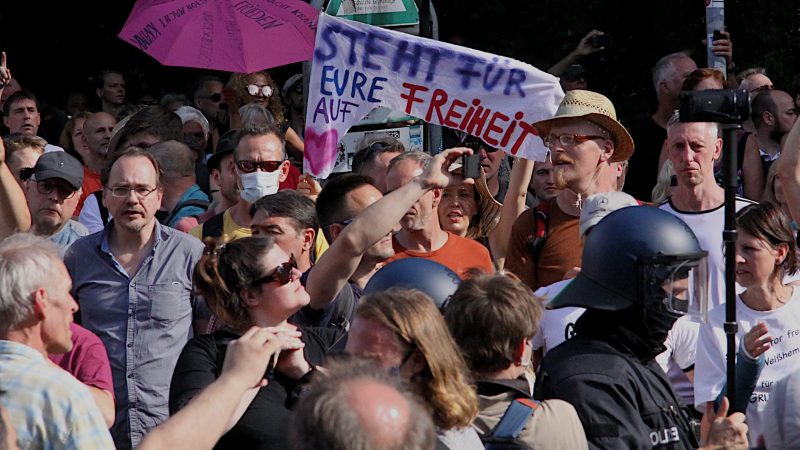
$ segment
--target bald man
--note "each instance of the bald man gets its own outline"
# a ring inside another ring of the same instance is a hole
[[[307,394],[298,406],[292,433],[293,445],[296,450],[307,450],[327,448],[354,448],[374,450],[432,450],[437,446],[432,419],[425,408],[406,387],[399,383],[399,379],[375,367],[372,362],[356,360],[330,361],[324,374],[317,374]]]
[[[84,145],[75,149],[80,155],[84,165],[84,174],[81,195],[75,213],[78,217],[87,197],[102,189],[100,175],[108,160],[108,148],[112,132],[117,122],[113,115],[103,112],[93,114],[84,121],[83,128],[83,133],[81,137]]]
[[[182,218],[192,216],[198,216],[206,211],[210,203],[208,197],[200,188],[196,182],[195,168],[195,152],[184,143],[172,140],[157,143],[150,147],[150,151],[158,162],[163,172],[162,183],[164,190],[161,207],[157,216],[162,224],[172,227]]]

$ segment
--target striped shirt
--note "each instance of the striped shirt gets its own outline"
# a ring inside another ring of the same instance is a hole
[[[78,449],[82,450],[105,449],[114,449],[114,445],[103,418],[88,389],[68,373],[52,364],[39,352],[29,346],[12,341],[0,340],[0,391],[4,392],[0,398],[0,402],[7,411],[12,425],[16,431],[18,446],[23,449]]]

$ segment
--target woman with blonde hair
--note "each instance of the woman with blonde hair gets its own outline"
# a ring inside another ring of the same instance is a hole
[[[439,443],[443,448],[465,450],[480,449],[484,448],[477,434],[470,426],[478,413],[478,402],[475,392],[469,383],[467,366],[447,327],[441,314],[431,299],[420,291],[398,288],[392,288],[385,291],[364,296],[358,304],[345,351],[356,356],[374,359],[379,366],[405,378],[425,401],[433,416]]]

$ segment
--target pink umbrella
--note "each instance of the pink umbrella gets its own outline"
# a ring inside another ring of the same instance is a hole
[[[212,69],[233,72],[251,72],[311,59],[314,47],[316,27],[319,11],[300,0],[139,0],[134,6],[128,19],[118,37],[137,47],[165,65]]]

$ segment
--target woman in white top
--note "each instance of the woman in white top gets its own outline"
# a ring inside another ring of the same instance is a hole
[[[751,359],[764,358],[764,367],[756,383],[746,411],[751,443],[759,442],[765,428],[761,416],[769,400],[772,385],[784,377],[800,369],[800,290],[791,285],[784,284],[784,275],[797,272],[796,244],[788,219],[778,206],[768,203],[748,206],[737,213],[736,280],[745,290],[736,300],[738,330],[736,343],[743,349],[738,352],[742,357]],[[726,336],[723,329],[726,308],[724,304],[710,311],[709,322],[702,326],[696,359],[695,382],[695,405],[703,411],[707,402],[715,400],[726,382]]]

